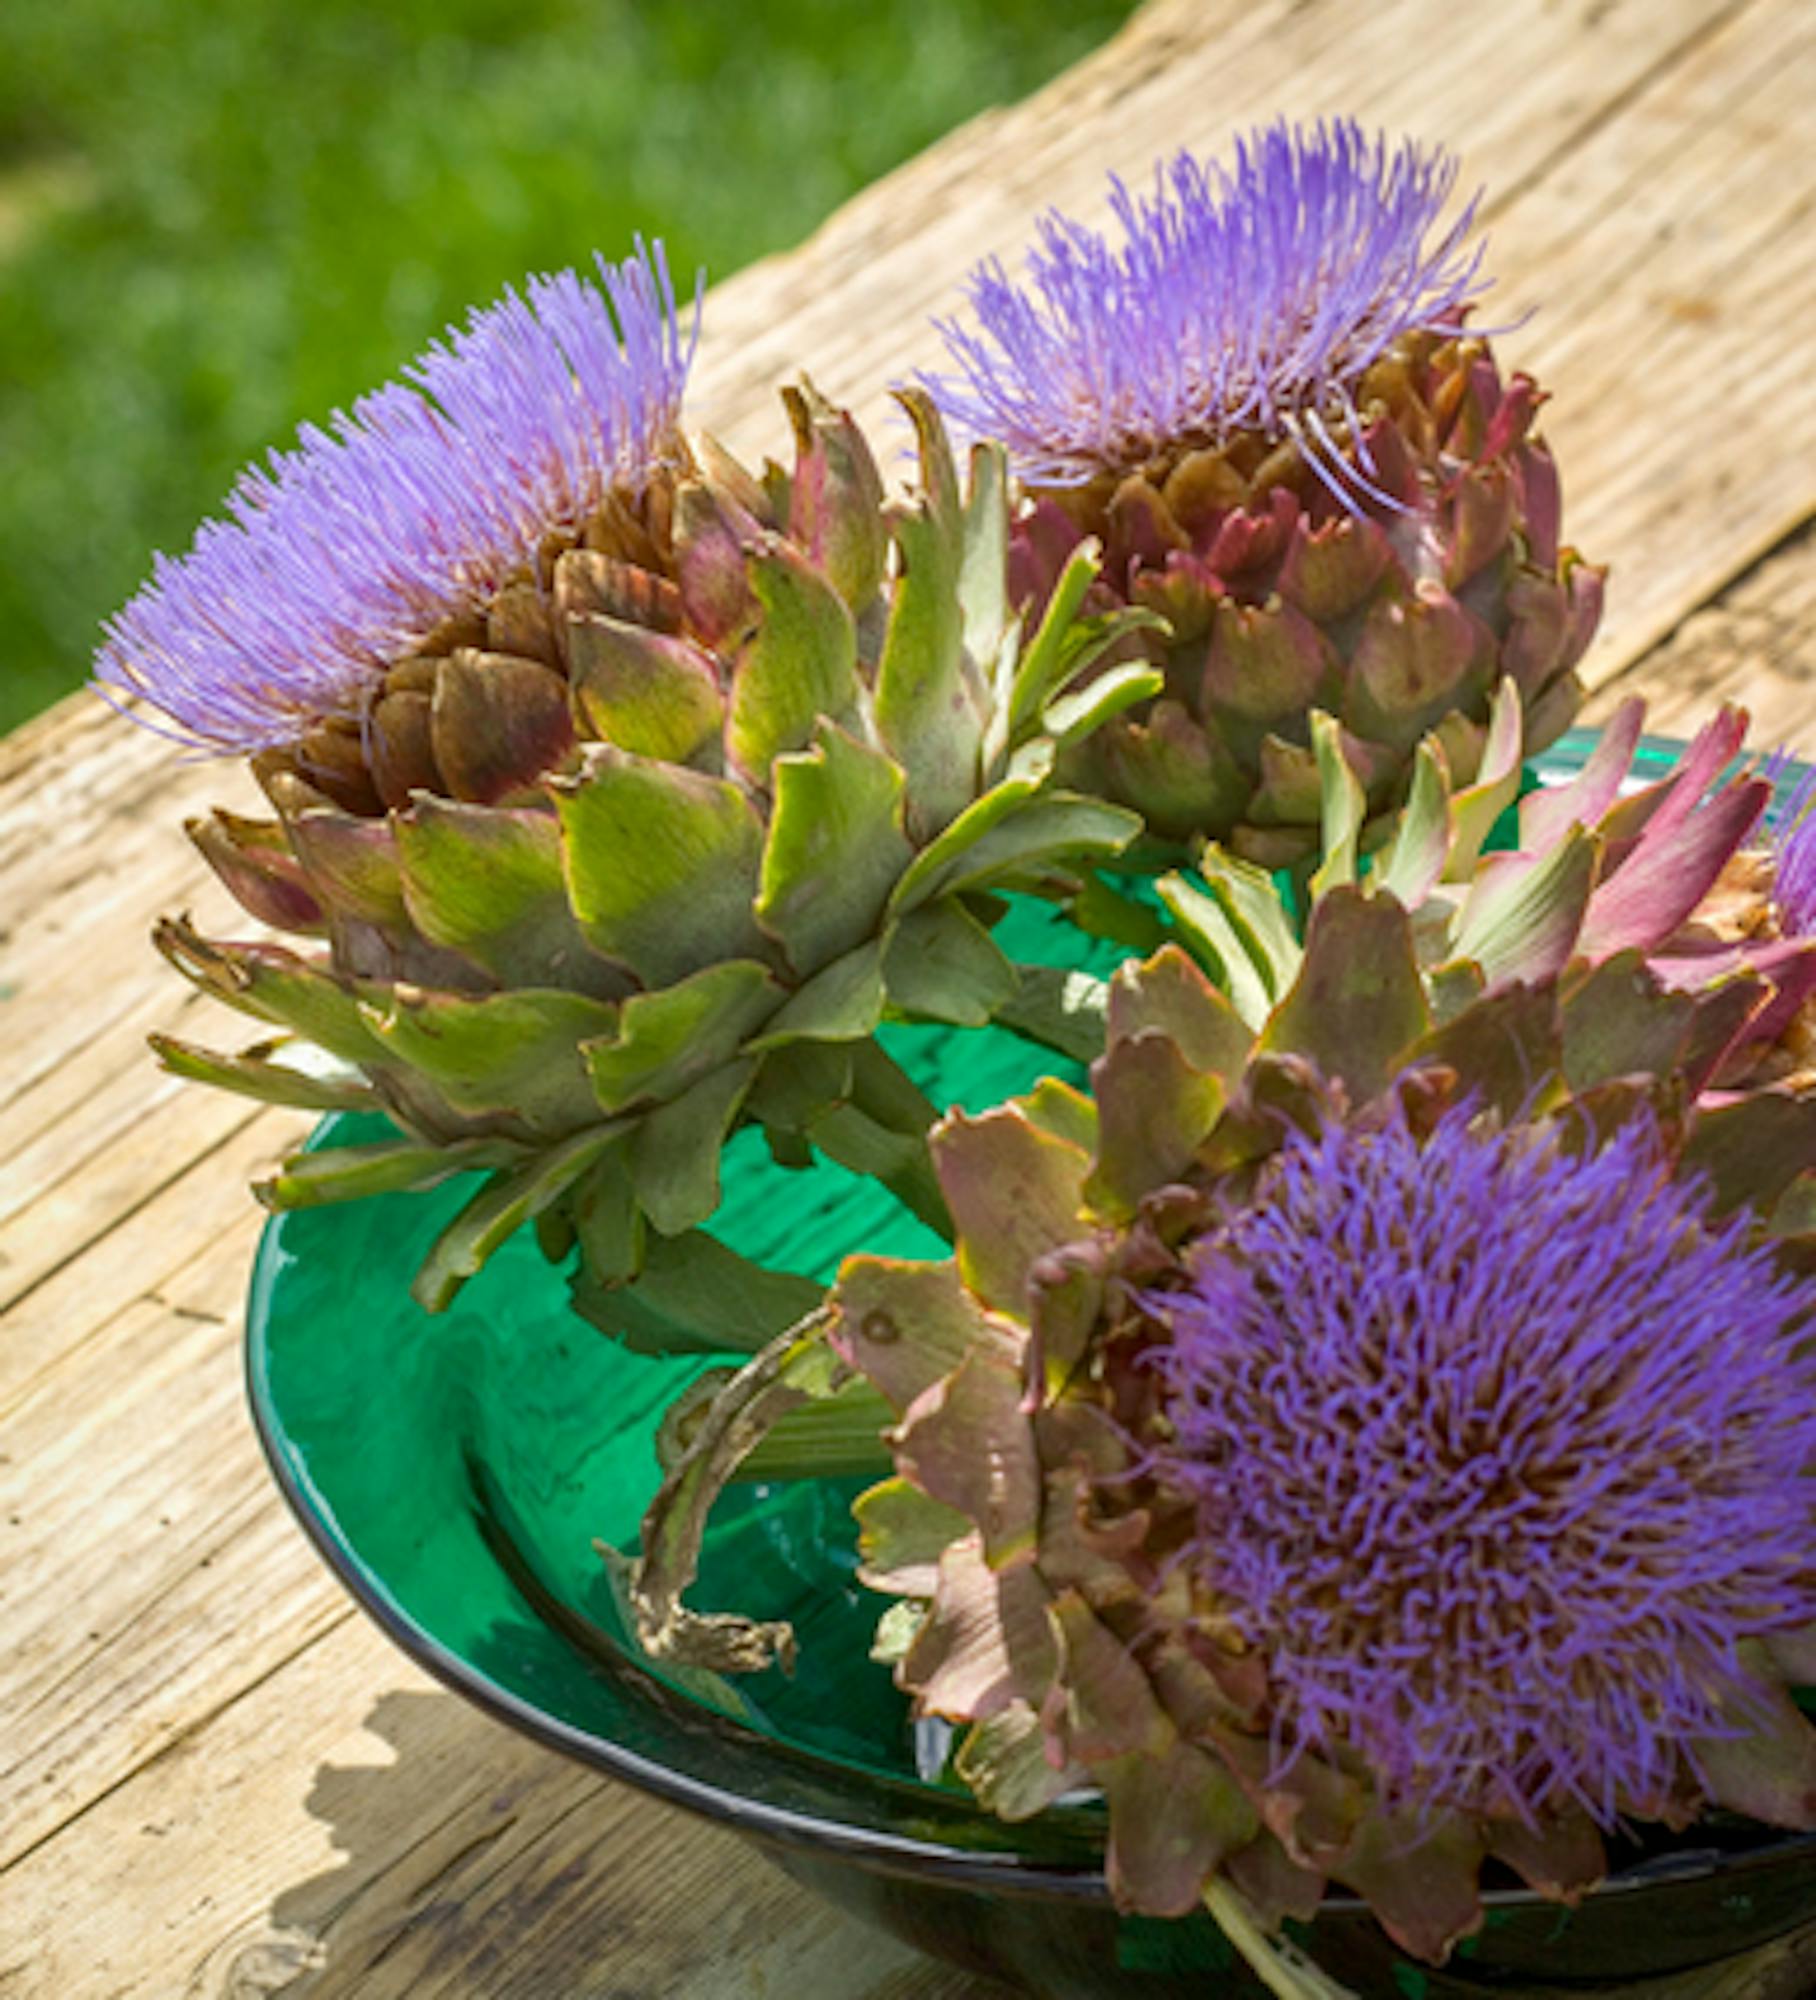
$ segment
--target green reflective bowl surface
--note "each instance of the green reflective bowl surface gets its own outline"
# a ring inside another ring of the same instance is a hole
[[[458,1692],[552,1748],[746,1832],[801,1878],[930,1951],[1049,1995],[1258,1993],[1207,1918],[1171,1923],[1118,1917],[1101,1884],[1101,1817],[1084,1805],[1011,1828],[976,1809],[963,1793],[917,1779],[904,1698],[867,1654],[881,1600],[856,1583],[850,1484],[733,1488],[714,1513],[692,1602],[791,1620],[801,1641],[798,1671],[709,1684],[662,1674],[638,1654],[595,1539],[630,1550],[658,1476],[652,1440],[663,1409],[704,1363],[630,1355],[569,1313],[564,1280],[522,1235],[506,1245],[445,1316],[429,1318],[407,1296],[413,1270],[469,1186],[278,1217],[265,1230],[252,1283],[246,1362],[254,1416],[277,1479],[307,1532],[356,1599],[414,1659]],[[1510,1886],[1491,1893],[1488,1925],[1441,1975],[1400,1962],[1359,1903],[1332,1897],[1306,1937],[1324,1966],[1365,1993],[1404,1999],[1519,1989],[1524,1981],[1642,1980],[1743,1950],[1816,1915],[1816,1840],[1779,1838],[1740,1824],[1696,1834],[1694,1847],[1628,1857],[1628,1872],[1572,1915]],[[784,1173],[748,1131],[731,1145],[715,1232],[746,1254],[826,1280],[852,1248],[938,1256],[942,1245],[875,1186],[829,1166]],[[1005,1033],[893,1029],[891,1048],[939,1103],[979,1110],[1062,1066]],[[1012,954],[1054,963],[1109,963],[1039,906],[1023,906],[1001,934]],[[1539,763],[1542,777],[1576,769],[1594,738],[1577,731]],[[377,1121],[329,1118],[315,1145],[369,1138]],[[1674,746],[1646,746],[1653,766]]]

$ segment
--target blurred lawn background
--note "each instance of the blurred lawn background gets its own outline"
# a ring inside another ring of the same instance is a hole
[[[10,727],[82,680],[104,620],[146,577],[153,548],[179,552],[249,459],[383,379],[446,324],[526,273],[625,253],[635,232],[664,237],[680,284],[702,265],[713,280],[800,238],[843,199],[978,110],[1023,96],[1110,35],[1133,0],[801,0],[773,9],[732,0],[166,0],[0,0],[0,729]]]

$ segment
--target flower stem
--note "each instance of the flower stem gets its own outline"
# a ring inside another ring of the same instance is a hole
[[[672,1464],[643,1519],[640,1554],[631,1572],[629,1594],[639,1641],[650,1658],[721,1672],[755,1672],[777,1661],[792,1662],[794,1641],[786,1622],[757,1622],[737,1615],[692,1612],[681,1600],[696,1573],[708,1515],[731,1475],[782,1415],[806,1402],[836,1395],[850,1374],[826,1341],[832,1314],[820,1307],[783,1332],[719,1387]]]
[[[733,1483],[863,1475],[883,1478],[893,1470],[894,1460],[881,1434],[897,1420],[893,1406],[867,1382],[856,1378],[826,1399],[805,1403],[787,1411],[741,1461],[731,1476]]]
[[[917,1217],[950,1241],[954,1229],[934,1170],[926,1136],[940,1111],[873,1039],[852,1044],[852,1080],[848,1100],[825,1111],[808,1125],[806,1135],[823,1154],[851,1170],[878,1180]]]
[[[1268,1936],[1250,1902],[1231,1884],[1220,1876],[1214,1877],[1204,1892],[1204,1904],[1227,1938],[1276,2000],[1359,2000],[1353,1992],[1328,1978],[1299,1948],[1284,1938]]]

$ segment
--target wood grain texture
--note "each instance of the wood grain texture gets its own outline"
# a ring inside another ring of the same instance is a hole
[[[188,761],[79,696],[0,742],[0,1993],[8,2000],[246,1996],[809,1996],[809,2000],[959,2000],[998,1989],[925,1963],[822,1906],[725,1835],[565,1764],[434,1689],[349,1608],[281,1512],[239,1407],[239,1306],[257,1227],[245,1182],[295,1140],[301,1121],[160,1080],[142,1046],[150,1029],[232,1039],[233,1024],[195,1001],[145,944],[152,917],[184,906],[229,929],[228,906],[180,834],[183,816],[251,797],[241,773]],[[1658,729],[1680,731],[1717,698],[1749,701],[1760,737],[1816,752],[1816,416],[1806,331],[1816,308],[1816,14],[1801,0],[1371,0],[1155,0],[1120,38],[1029,102],[979,119],[840,210],[810,241],[713,291],[694,407],[701,420],[753,455],[782,443],[773,390],[805,363],[826,389],[886,423],[884,385],[939,358],[928,315],[955,309],[971,262],[1015,250],[1041,207],[1100,212],[1106,169],[1140,176],[1158,149],[1213,146],[1260,117],[1344,112],[1451,144],[1487,189],[1497,323],[1539,309],[1500,344],[1556,393],[1546,424],[1565,471],[1570,537],[1615,568],[1608,622],[1590,664],[1605,693],[1644,689]],[[1809,1940],[1714,1980],[1652,1984],[1646,2000],[1798,2000],[1816,1988]]]
[[[1625,695],[1638,692],[1648,700],[1648,725],[1660,734],[1683,736],[1723,702],[1739,702],[1750,712],[1753,740],[1816,757],[1816,527],[1804,527],[1746,572],[1710,603],[1696,610],[1655,650],[1599,692],[1587,711],[1587,720],[1599,720]]]
[[[832,1994],[862,2000],[946,2000],[990,1992],[986,1984],[920,1965],[905,1949],[856,1930],[723,1833],[565,1763],[480,1716],[403,1664],[365,1620],[349,1614],[91,1809],[80,1845],[48,1844],[15,1866],[7,1878],[10,1923],[25,1917],[31,1970],[19,1990],[58,1994],[361,1996],[359,2000],[588,2000],[588,1996]]]
[[[1503,354],[1556,392],[1545,423],[1564,469],[1569,537],[1616,572],[1607,618],[1587,671],[1608,679],[1804,517],[1816,437],[1816,405],[1797,328],[1816,303],[1816,198],[1806,166],[1816,81],[1816,16],[1799,0],[1754,0],[1752,5],[1601,4],[1488,7],[1166,3],[1131,29],[1119,60],[1085,65],[1052,89],[1033,130],[1025,108],[977,124],[849,205],[786,263],[741,273],[711,299],[702,404],[741,448],[776,446],[764,392],[801,364],[867,415],[883,407],[877,385],[940,359],[928,315],[959,309],[961,275],[983,254],[1012,255],[1045,205],[1088,216],[1104,211],[1106,168],[1140,178],[1161,146],[1216,147],[1260,115],[1354,115],[1456,146],[1469,184],[1482,183],[1496,288],[1484,311],[1495,322],[1534,316],[1500,342]],[[886,316],[852,309],[858,286],[890,299]],[[776,319],[774,279],[787,273],[789,312]]]

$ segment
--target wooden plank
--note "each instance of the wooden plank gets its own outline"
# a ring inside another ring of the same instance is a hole
[[[1695,1995],[1686,1987],[1680,1997],[1661,1989],[1655,2000],[1806,2000],[1816,1988],[1816,1925],[1751,1956],[1747,1960],[1706,1982],[1703,1993]]]
[[[401,1662],[357,1618],[341,1625],[94,1807],[79,1847],[48,1843],[11,1872],[0,1924],[0,1979],[13,2000],[59,2000],[92,1992],[116,2000],[285,1994],[288,2000],[585,2000],[674,1994],[713,2000],[800,1993],[818,2000],[990,2000],[1002,1987],[919,1959],[796,1888],[734,1838],[589,1774],[493,1724]],[[1816,1950],[1815,1932],[1723,1971],[1650,1981],[1624,2000],[1803,2000]]]
[[[170,1996],[358,1996],[358,2000],[607,2000],[607,1996],[737,2000],[796,1993],[817,2000],[981,2000],[1000,1989],[927,1963],[806,1894],[735,1839],[547,1753],[432,1686],[361,1619],[348,1619],[168,1750],[87,1814],[81,1842],[49,1842],[9,1872],[0,1906],[0,1989],[12,2000],[170,2000]]]
[[[1461,146],[1468,180],[1486,183],[1494,292],[1487,316],[1538,315],[1499,343],[1508,361],[1531,367],[1556,395],[1545,420],[1564,471],[1569,537],[1615,569],[1608,616],[1588,669],[1599,680],[1617,673],[1802,519],[1812,499],[1816,389],[1792,329],[1816,307],[1816,211],[1806,173],[1816,92],[1816,19],[1799,0],[1758,0],[1746,7],[1447,8],[1419,5],[1243,9],[1203,42],[1204,68],[1168,55],[1195,33],[1192,6],[1155,9],[1135,81],[1077,72],[1055,88],[1050,117],[1030,132],[1013,113],[925,156],[844,210],[789,261],[790,310],[778,319],[768,266],[739,275],[713,295],[701,374],[702,408],[741,401],[799,357],[831,391],[880,412],[876,383],[940,359],[928,314],[958,309],[957,277],[980,255],[1013,251],[1049,201],[1085,216],[1102,210],[1105,167],[1141,177],[1159,147],[1212,147],[1266,111],[1304,118],[1343,112]],[[888,320],[853,307],[853,278],[891,300]],[[774,442],[775,425],[738,422],[731,436],[747,449]]]
[[[83,1038],[64,1063],[51,1063],[3,1108],[9,1131],[9,1150],[0,1161],[0,1227],[69,1175],[166,1097],[180,1097],[175,1080],[156,1073],[147,1081],[148,1035],[154,1030],[211,1040],[219,1037],[224,1021],[217,1007],[187,987],[168,978],[149,990],[137,981],[122,984],[109,1018],[91,1030],[86,1021],[76,1030]]]
[[[192,908],[206,924],[242,934],[254,927],[206,868],[182,831],[183,820],[213,804],[244,812],[257,810],[257,791],[244,771],[225,763],[177,763],[168,746],[158,745],[162,805],[91,821],[84,841],[58,848],[66,830],[60,817],[35,802],[18,812],[20,855],[1,903],[11,928],[0,938],[0,996],[8,1036],[6,1062],[0,1069],[0,1105],[10,1109],[49,1074],[68,1067],[92,1039],[158,992],[182,993],[148,944],[152,922],[160,914]],[[115,719],[107,719],[110,732],[137,735]]]
[[[215,803],[250,809],[258,796],[251,780],[224,759],[201,758],[114,714],[85,690],[69,697],[16,735],[33,754],[13,757],[13,775],[0,781],[0,908],[5,914],[7,952],[29,945],[42,920],[56,927],[73,895],[86,904],[98,890],[139,880],[145,868],[180,860],[194,879],[202,879],[181,831],[183,816]]]
[[[42,1284],[187,1171],[195,1147],[211,1152],[245,1126],[255,1111],[243,1100],[229,1094],[214,1094],[201,1114],[175,1090],[161,1084],[148,1093],[143,1113],[70,1171],[57,1175],[42,1195],[28,1203],[0,1229],[0,1301],[9,1306],[26,1300]]]
[[[1816,527],[1807,527],[1788,539],[1708,605],[1694,613],[1659,647],[1597,695],[1588,715],[1601,720],[1621,697],[1638,692],[1648,701],[1648,727],[1660,734],[1687,736],[1723,702],[1742,702],[1753,717],[1750,741],[1761,746],[1781,746],[1816,757]]]
[[[343,1594],[296,1530],[267,1474],[243,1410],[238,1353],[250,1228],[236,1226],[138,1297],[56,1371],[13,1402],[0,1428],[6,1464],[0,1470],[0,1628],[6,1632],[7,1672],[0,1690],[0,1870],[189,1731],[199,1717],[351,1614]]]
[[[1807,325],[1816,313],[1816,196],[1807,167],[1816,138],[1816,15],[1799,0],[1770,0],[1714,36],[1548,176],[1546,200],[1515,204],[1495,227],[1496,255],[1520,275],[1507,300],[1541,309],[1519,344],[1556,396],[1546,422],[1564,474],[1571,536],[1613,568],[1606,628],[1586,668],[1592,679],[1610,679],[1807,518],[1816,490],[1816,387],[1802,343],[1769,330]],[[1726,385],[1745,379],[1746,392],[1730,400]]]
[[[140,1299],[184,1298],[185,1275],[205,1252],[217,1246],[239,1277],[228,1311],[237,1316],[259,1226],[259,1213],[247,1193],[248,1180],[265,1172],[308,1131],[306,1114],[268,1110],[250,1114],[215,1151],[179,1150],[168,1163],[169,1178],[147,1178],[141,1204],[111,1222],[98,1250],[73,1256],[47,1274],[0,1320],[0,1423],[8,1422],[21,1397],[35,1393],[93,1342],[109,1343],[119,1337],[119,1317]]]

